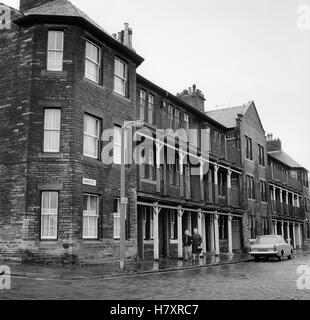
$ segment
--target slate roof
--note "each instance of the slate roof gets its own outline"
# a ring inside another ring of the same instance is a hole
[[[278,150],[280,151],[276,151],[268,152],[268,155],[277,160],[290,167],[291,168],[305,168],[302,166],[293,159],[286,153],[282,150]]]
[[[66,0],[55,0],[55,1],[47,3],[41,6],[25,11],[24,14],[25,16],[32,15],[46,15],[75,17],[79,17],[84,19],[98,28],[103,32],[111,36],[112,38],[112,35],[110,34],[99,25],[82,11],[72,4],[70,1]]]
[[[236,126],[236,119],[238,118],[238,114],[244,114],[249,106],[242,106],[240,107],[227,108],[223,109],[213,110],[206,113],[207,115],[208,116],[228,128],[235,128]]]

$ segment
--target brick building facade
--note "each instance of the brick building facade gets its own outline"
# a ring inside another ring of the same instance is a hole
[[[67,0],[21,0],[20,11],[10,8],[13,22],[10,29],[2,30],[0,36],[1,51],[0,112],[1,123],[0,134],[0,258],[16,259],[26,262],[106,263],[118,260],[120,241],[120,131],[125,122],[140,119],[145,122],[145,130],[137,134],[143,143],[151,140],[151,149],[142,149],[141,156],[147,161],[142,165],[126,165],[126,190],[129,201],[126,210],[126,242],[128,259],[158,259],[163,257],[182,258],[182,236],[185,230],[198,229],[203,238],[203,253],[232,253],[248,249],[251,238],[274,231],[269,177],[266,136],[253,101],[244,107],[205,113],[205,96],[194,86],[177,95],[171,94],[135,72],[144,59],[132,49],[132,31],[127,24],[119,34],[111,36]],[[304,170],[296,178],[303,182],[304,189],[308,187]],[[301,224],[305,220],[299,211],[299,218],[291,220]],[[182,129],[185,136],[175,136],[175,131]],[[174,129],[158,135],[158,129]],[[301,199],[305,193],[298,192]]]

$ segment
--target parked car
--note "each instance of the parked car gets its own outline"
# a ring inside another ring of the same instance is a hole
[[[277,257],[281,262],[286,256],[289,260],[293,258],[294,252],[293,247],[284,240],[283,236],[272,235],[270,236],[262,236],[258,237],[253,245],[251,245],[251,249],[250,253],[255,259],[257,262],[261,257],[268,258],[273,257]]]

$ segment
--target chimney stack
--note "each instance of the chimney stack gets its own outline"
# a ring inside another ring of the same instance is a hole
[[[134,51],[132,44],[132,37],[133,33],[132,28],[130,28],[128,23],[125,23],[124,26],[124,30],[118,33],[118,37],[117,40],[125,46],[129,48]]]
[[[197,87],[195,84],[187,90],[185,90],[181,93],[177,94],[177,96],[185,102],[189,104],[201,112],[205,113],[205,102],[206,100],[204,94],[200,91],[202,90],[197,89]]]
[[[39,7],[48,3],[56,1],[54,0],[20,0],[20,10],[21,12],[25,12],[26,11],[34,8]]]
[[[267,150],[268,152],[277,151],[281,151],[282,149],[282,143],[280,139],[274,139],[273,134],[267,134]]]

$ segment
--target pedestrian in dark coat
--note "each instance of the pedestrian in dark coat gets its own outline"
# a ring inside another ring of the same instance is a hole
[[[202,246],[202,239],[201,235],[198,234],[198,228],[194,229],[194,234],[192,238],[193,239],[192,252],[194,260],[196,260],[196,255],[197,257],[198,258],[201,254],[203,249]]]
[[[187,229],[183,237],[183,242],[184,252],[183,257],[184,255],[184,260],[187,261],[190,259],[192,254],[191,251],[193,240],[191,236],[190,237],[190,233]]]

